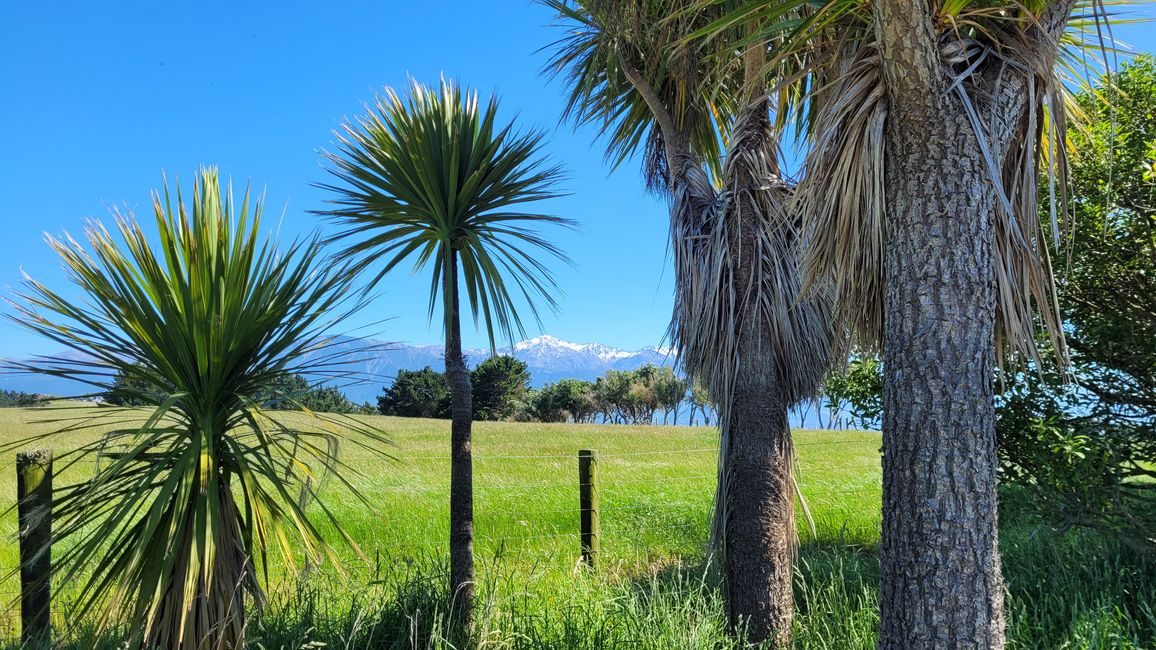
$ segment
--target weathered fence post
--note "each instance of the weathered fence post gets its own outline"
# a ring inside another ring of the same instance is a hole
[[[53,472],[51,450],[36,450],[16,455],[21,599],[22,643],[48,639],[51,631],[50,605],[51,593],[51,509]]]
[[[583,562],[592,568],[596,566],[600,549],[599,495],[597,472],[597,456],[592,450],[580,450],[578,455],[580,499],[581,545]]]

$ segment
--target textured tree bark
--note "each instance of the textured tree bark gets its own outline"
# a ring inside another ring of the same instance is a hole
[[[772,641],[773,647],[789,647],[793,614],[793,509],[790,473],[791,449],[786,404],[780,399],[773,368],[755,353],[741,359],[729,421],[726,465],[728,469],[727,514],[725,533],[724,572],[729,622],[737,629],[745,629],[747,639],[753,642]]]
[[[769,106],[763,77],[765,50],[755,46],[744,52],[744,115],[738,119],[734,139],[735,175],[726,181],[735,200],[726,213],[727,247],[731,260],[729,286],[738,297],[732,325],[739,343],[730,404],[719,410],[722,430],[725,474],[720,473],[722,556],[729,623],[734,631],[744,631],[748,641],[789,647],[793,614],[793,545],[794,525],[791,468],[793,450],[787,416],[788,400],[770,329],[777,325],[763,315],[757,298],[760,274],[769,272],[755,234],[768,227],[769,220],[752,196],[765,197],[770,179],[756,174],[768,171],[743,161],[745,156],[775,162],[775,149],[769,122]],[[692,152],[688,135],[679,130],[670,110],[629,61],[623,61],[624,71],[648,104],[663,135],[672,189],[681,187],[691,213],[700,214],[717,199],[711,187],[696,183],[691,174],[703,174]],[[710,423],[709,411],[702,407],[703,421]]]
[[[899,0],[881,0],[874,5],[890,101],[887,131],[886,179],[888,190],[884,270],[883,535],[881,549],[881,649],[1002,648],[1004,643],[1003,594],[997,543],[996,464],[992,383],[996,298],[993,259],[995,193],[969,122],[955,95],[944,92],[946,82],[935,51],[929,16]]]
[[[472,437],[472,398],[469,374],[462,354],[457,269],[457,252],[451,250],[443,281],[443,294],[446,324],[445,369],[451,393],[451,471],[450,494],[450,564],[451,578],[450,609],[458,631],[467,630],[472,620],[475,591],[475,575],[473,549]]]
[[[996,456],[991,386],[994,356],[995,290],[991,256],[993,247],[992,194],[979,157],[967,149],[974,139],[963,115],[954,119],[932,118],[921,128],[909,128],[889,141],[888,171],[889,198],[885,268],[883,499],[881,648],[998,648],[1003,646],[1002,586],[997,545]]]
[[[754,167],[740,163],[745,156],[773,156],[767,101],[757,77],[748,79],[748,105],[738,122],[743,128],[735,133],[735,148],[727,154],[735,158],[735,178],[727,178],[736,201],[727,215],[729,247],[734,259],[732,286],[739,295],[747,294],[740,304],[738,359],[733,398],[724,427],[727,476],[724,562],[728,612],[731,626],[744,626],[748,640],[755,642],[770,641],[774,647],[789,647],[793,614],[793,545],[794,525],[791,468],[793,449],[787,415],[788,403],[770,329],[774,325],[760,313],[761,305],[748,288],[761,284],[760,274],[769,273],[754,234],[768,227],[768,217],[752,199],[770,180],[756,176]],[[761,72],[761,61],[756,61],[746,69]]]

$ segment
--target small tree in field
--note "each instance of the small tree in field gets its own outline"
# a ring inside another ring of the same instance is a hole
[[[511,417],[526,395],[530,378],[526,363],[507,355],[496,355],[488,358],[471,372],[472,398],[475,418],[483,420],[503,420]]]
[[[439,90],[414,84],[406,98],[388,89],[363,116],[345,123],[337,133],[337,151],[326,155],[335,183],[320,186],[332,192],[332,209],[325,212],[341,230],[331,240],[345,245],[340,259],[352,261],[360,271],[373,268],[369,282],[373,286],[404,261],[413,257],[415,267],[431,269],[429,313],[431,319],[440,301],[445,340],[445,371],[451,396],[450,558],[452,611],[468,624],[474,601],[472,454],[471,450],[472,408],[470,376],[462,353],[460,301],[463,293],[475,320],[484,325],[493,350],[497,334],[512,340],[525,332],[513,296],[526,299],[535,318],[539,315],[531,299],[539,300],[554,308],[555,277],[536,255],[565,259],[564,254],[534,229],[543,225],[570,225],[568,219],[518,210],[521,205],[558,196],[555,186],[562,172],[539,155],[543,132],[517,133],[512,125],[497,127],[497,99],[480,106],[477,95],[444,80]]]
[[[383,394],[378,397],[378,409],[381,414],[408,417],[431,418],[448,418],[450,411],[450,391],[444,374],[427,367],[417,371],[399,370],[392,385],[383,390]]]
[[[338,264],[322,263],[320,242],[313,238],[279,250],[259,235],[260,202],[250,211],[248,195],[238,204],[221,194],[215,170],[197,176],[192,204],[186,206],[178,190],[175,207],[167,191],[153,196],[157,245],[131,216],[118,215],[112,233],[98,222],[87,227],[87,247],[71,238],[48,238],[85,300],[75,301],[29,278],[20,297],[18,321],[29,329],[85,355],[80,361],[64,358],[20,365],[21,369],[65,377],[108,391],[131,384],[133,401],[148,412],[118,408],[86,409],[67,425],[70,430],[93,430],[96,439],[62,455],[69,464],[86,457],[100,460],[94,474],[58,489],[53,506],[53,530],[64,551],[54,558],[55,583],[78,585],[76,604],[66,620],[79,621],[94,612],[102,628],[128,617],[129,645],[135,648],[186,650],[238,650],[243,647],[248,603],[260,603],[260,583],[272,545],[282,563],[302,552],[315,561],[334,555],[301,503],[300,494],[315,502],[324,476],[352,471],[337,456],[341,445],[354,445],[379,454],[383,435],[350,419],[331,415],[285,420],[261,407],[283,377],[319,346],[335,312],[345,311],[351,292],[350,274]],[[9,449],[44,439],[40,437],[14,442]],[[328,509],[323,516],[344,536]],[[358,433],[346,438],[335,430]]]

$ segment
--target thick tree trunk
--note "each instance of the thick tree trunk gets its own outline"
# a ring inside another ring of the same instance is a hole
[[[446,316],[446,336],[445,359],[446,376],[451,392],[451,468],[450,495],[450,564],[451,610],[455,622],[461,630],[468,628],[472,618],[475,590],[475,576],[473,547],[472,435],[472,399],[470,377],[462,354],[460,324],[456,251],[451,251],[445,274],[443,285]]]
[[[992,394],[996,292],[993,261],[994,192],[971,126],[955,96],[944,92],[938,58],[920,49],[931,32],[921,15],[893,0],[876,4],[876,20],[881,24],[891,100],[887,131],[886,183],[888,188],[884,281],[884,322],[883,515],[880,648],[910,650],[948,648],[1001,648],[1003,644],[1002,586],[997,545],[996,459]]]
[[[992,193],[965,116],[952,119],[930,116],[922,128],[894,134],[887,158],[889,197],[885,267],[883,470],[883,520],[880,648],[998,648],[1003,646],[1002,586],[997,546],[996,457],[991,385],[994,353],[995,290],[992,261],[993,235]]]

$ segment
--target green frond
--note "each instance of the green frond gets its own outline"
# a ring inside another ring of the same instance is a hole
[[[28,277],[15,305],[17,323],[77,353],[74,358],[41,359],[18,368],[84,382],[98,392],[111,390],[116,374],[125,374],[154,387],[137,395],[152,404],[148,412],[114,407],[63,409],[55,419],[61,431],[113,429],[59,459],[64,466],[95,459],[97,467],[88,479],[59,488],[53,504],[56,581],[80,585],[72,621],[94,612],[106,626],[126,615],[136,645],[182,649],[232,646],[243,632],[246,597],[260,598],[260,580],[272,553],[278,562],[291,562],[299,552],[315,558],[334,556],[312,516],[305,514],[300,495],[316,499],[319,483],[329,476],[353,489],[338,452],[348,444],[380,455],[386,442],[380,433],[352,419],[317,414],[285,420],[262,409],[275,382],[286,374],[298,371],[307,354],[326,346],[324,335],[336,314],[358,308],[348,269],[324,260],[317,238],[299,241],[280,251],[260,235],[261,202],[250,207],[248,191],[239,203],[220,188],[215,169],[199,173],[188,205],[178,190],[174,201],[166,187],[152,199],[158,239],[154,245],[131,215],[117,214],[112,231],[98,221],[88,225],[84,244],[67,236],[48,239],[84,300],[76,301]],[[323,508],[324,517],[340,531],[340,524]],[[35,440],[21,440],[8,447],[24,446]]]
[[[537,303],[556,308],[554,274],[534,256],[540,253],[568,262],[564,253],[537,233],[540,226],[574,227],[572,220],[513,208],[560,196],[555,187],[563,172],[538,154],[545,135],[539,131],[520,133],[510,124],[498,126],[496,98],[480,105],[477,94],[444,80],[438,89],[414,83],[405,97],[388,88],[363,115],[344,123],[337,132],[337,150],[324,154],[335,182],[318,184],[332,193],[331,208],[321,212],[340,228],[328,241],[344,246],[339,256],[359,271],[373,266],[372,287],[400,264],[411,259],[415,270],[431,266],[430,317],[435,311],[452,255],[462,275],[472,316],[484,326],[493,349],[498,335],[510,340],[526,331],[516,305],[523,300],[538,320]]]
[[[1061,363],[1065,363],[1062,327],[1057,312],[1054,280],[1045,240],[1060,237],[1066,212],[1066,132],[1073,117],[1071,93],[1110,68],[1115,51],[1110,30],[1124,1],[1079,0],[1068,19],[1068,28],[1059,44],[1041,42],[1040,19],[1054,2],[1040,0],[1024,4],[961,0],[941,3],[936,18],[941,56],[950,91],[969,116],[999,198],[996,219],[998,310],[997,334],[1001,358],[1036,357],[1036,332],[1042,327],[1050,336]],[[712,27],[732,31],[745,24],[748,32],[765,42],[772,52],[767,75],[778,80],[773,90],[781,127],[793,120],[796,133],[809,146],[795,200],[805,220],[808,244],[804,264],[807,287],[829,284],[835,291],[839,319],[862,346],[876,345],[882,332],[882,254],[886,190],[883,184],[887,91],[876,46],[872,11],[867,0],[751,0],[737,3],[703,0],[701,4],[726,4],[729,12]],[[1023,79],[1025,104],[1008,134],[995,132],[1007,125],[981,117],[980,107],[1011,78]],[[1053,214],[1053,233],[1041,232],[1037,215],[1041,205]],[[1042,179],[1049,189],[1045,198],[1038,197]],[[710,38],[709,29],[697,35]]]
[[[603,0],[538,0],[556,12],[558,25],[567,32],[549,47],[552,54],[544,70],[567,86],[566,116],[580,126],[592,125],[606,144],[606,156],[614,169],[632,156],[640,156],[647,187],[664,193],[669,187],[661,130],[644,98],[628,77],[627,65],[644,77],[670,110],[678,128],[689,136],[692,152],[709,169],[714,179],[720,179],[728,126],[735,113],[736,93],[741,73],[740,61],[731,51],[719,52],[703,39],[691,43],[683,40],[691,33],[712,22],[721,10],[709,6],[699,10],[685,10],[685,3],[669,0],[633,0],[626,2]]]

